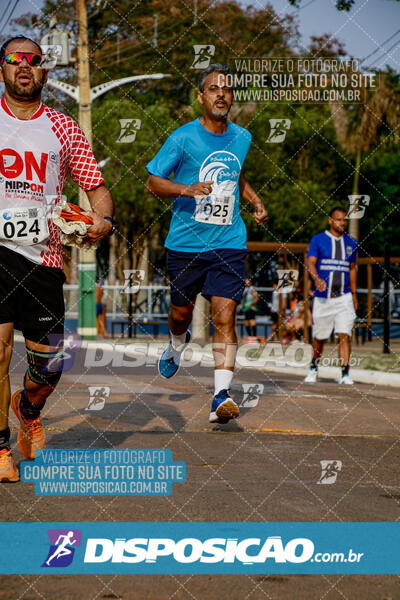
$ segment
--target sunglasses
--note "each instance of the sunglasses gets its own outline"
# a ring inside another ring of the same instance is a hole
[[[6,63],[12,65],[17,65],[21,63],[24,58],[25,58],[30,66],[35,67],[40,67],[43,62],[43,57],[40,53],[22,52],[13,52],[4,56],[0,64]]]

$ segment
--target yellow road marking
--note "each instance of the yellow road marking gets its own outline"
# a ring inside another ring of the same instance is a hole
[[[320,431],[289,429],[267,428],[262,428],[258,429],[252,429],[253,432],[281,433],[285,434],[296,435],[322,436],[331,437],[360,437],[364,438],[379,437],[391,437],[390,435],[384,434],[378,434],[368,433],[364,434],[356,433],[329,433]]]
[[[276,433],[285,433],[297,435],[324,435],[324,432],[311,430],[311,431],[292,429],[268,428],[261,428],[257,431],[263,432]]]

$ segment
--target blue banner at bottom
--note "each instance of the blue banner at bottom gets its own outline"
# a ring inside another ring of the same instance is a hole
[[[249,574],[400,574],[400,523],[261,523],[224,523],[130,522],[22,523],[0,523],[0,574]]]

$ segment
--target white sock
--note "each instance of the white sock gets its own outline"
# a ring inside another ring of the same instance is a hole
[[[175,350],[181,350],[180,346],[185,345],[186,335],[187,332],[179,335],[176,335],[171,332],[170,333],[172,345]]]
[[[233,371],[228,370],[224,369],[214,369],[214,374],[215,396],[219,392],[224,389],[229,389],[233,376]]]

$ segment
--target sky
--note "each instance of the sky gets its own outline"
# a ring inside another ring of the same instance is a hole
[[[357,0],[350,12],[340,12],[335,7],[335,0],[302,0],[300,9],[293,8],[287,0],[268,0],[277,13],[284,15],[288,13],[296,15],[303,43],[306,47],[311,35],[319,35],[326,33],[338,38],[344,44],[348,54],[355,58],[362,59],[374,53],[365,63],[365,67],[384,68],[387,63],[395,70],[400,71],[400,3],[395,0]],[[17,16],[27,12],[37,12],[42,4],[42,0],[19,0],[13,16]],[[0,22],[0,31],[4,26],[6,19],[14,4],[15,0],[0,0],[0,17],[7,5],[8,8]],[[263,8],[267,0],[240,0],[243,5],[253,5],[258,8]],[[184,0],[188,3],[192,0]],[[394,37],[388,40],[394,33]]]
[[[300,10],[293,8],[287,0],[268,0],[278,14],[293,14],[297,17],[303,42],[306,45],[312,35],[320,35],[326,32],[342,41],[348,54],[357,59],[362,59],[375,52],[367,61],[364,65],[382,69],[387,63],[395,70],[400,71],[400,3],[395,0],[356,0],[351,12],[337,11],[334,0],[302,0]],[[265,6],[264,0],[244,0],[243,4],[251,4],[257,7]],[[382,46],[383,42],[397,32],[395,36]]]

